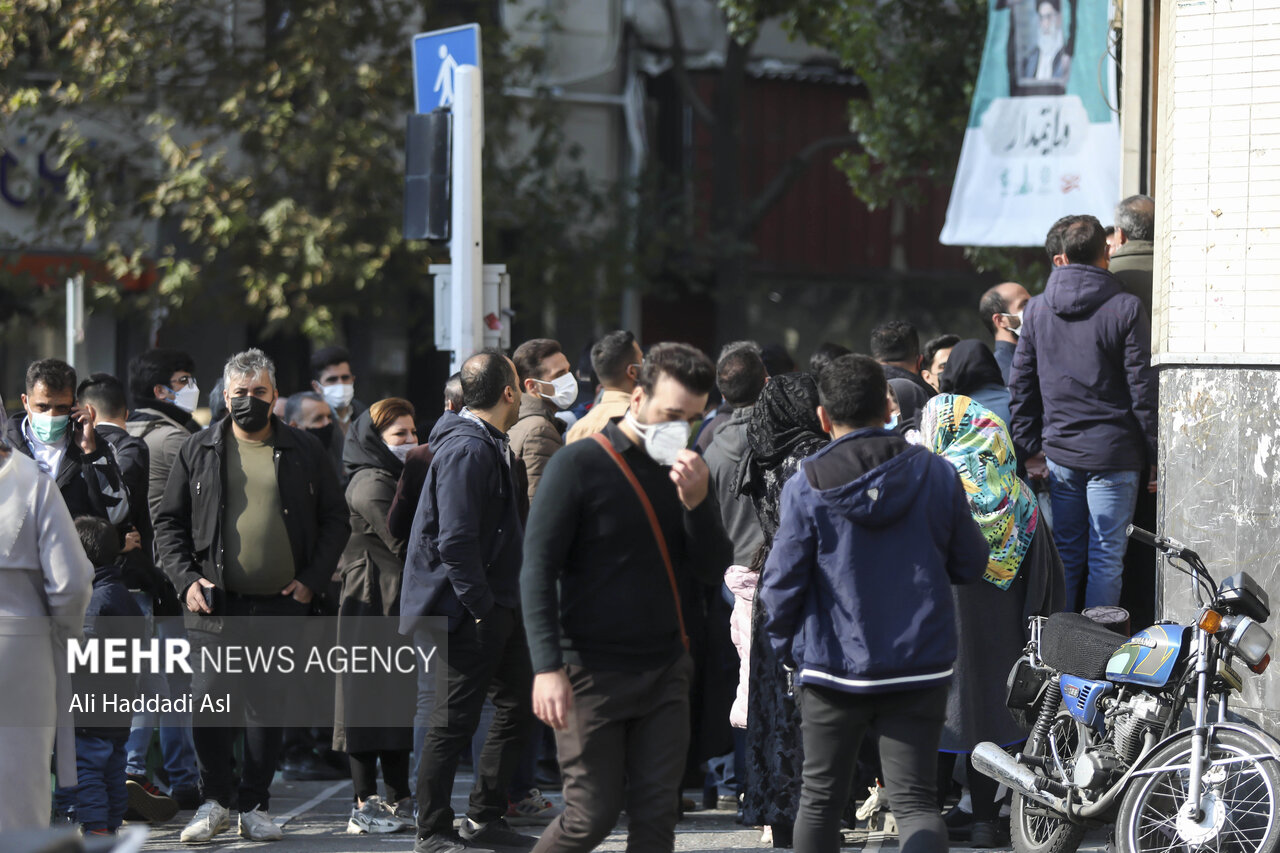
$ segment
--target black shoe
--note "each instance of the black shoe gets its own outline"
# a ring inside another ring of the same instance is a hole
[[[943,821],[947,828],[949,838],[953,841],[968,840],[974,821],[972,813],[963,811],[957,807],[954,807],[943,815]]]
[[[463,841],[491,848],[500,848],[510,850],[530,850],[537,844],[538,838],[513,831],[505,819],[500,818],[482,825],[478,824],[470,818],[464,818],[459,828],[459,833]]]
[[[286,761],[281,765],[282,779],[289,781],[320,781],[337,780],[349,778],[349,774],[344,773],[323,760],[314,753],[306,753]]]
[[[997,846],[997,826],[995,821],[975,821],[972,825],[969,846],[976,849],[989,849]]]
[[[177,803],[180,811],[193,811],[197,809],[203,804],[204,800],[196,787],[177,789],[173,790],[170,795]]]
[[[138,815],[138,819],[153,823],[165,822],[171,819],[177,814],[179,807],[176,801],[162,792],[148,781],[145,776],[128,776],[126,783],[128,802],[128,811]]]
[[[418,837],[413,848],[414,853],[495,853],[497,852],[462,839],[458,835],[451,832],[442,832]],[[466,822],[464,818],[464,827]]]

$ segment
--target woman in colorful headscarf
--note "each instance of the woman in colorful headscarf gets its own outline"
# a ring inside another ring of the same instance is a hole
[[[951,756],[942,767],[953,766],[957,754],[969,754],[978,743],[988,740],[1006,747],[1024,741],[1026,734],[1011,717],[1005,704],[1007,675],[1026,644],[1028,617],[1060,611],[1066,599],[1062,564],[1030,488],[1017,477],[1015,452],[1005,424],[995,413],[968,397],[944,393],[928,401],[921,415],[921,432],[925,446],[950,461],[960,475],[972,513],[991,547],[988,567],[981,582],[952,588],[957,614],[958,654],[940,750]],[[974,816],[970,842],[973,847],[994,847],[999,806],[995,801],[996,783],[969,767],[969,781]]]

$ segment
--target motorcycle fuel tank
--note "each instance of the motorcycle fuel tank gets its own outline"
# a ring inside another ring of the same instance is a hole
[[[1167,684],[1179,659],[1187,627],[1179,625],[1170,624],[1152,626],[1136,634],[1112,655],[1106,668],[1107,679],[1117,683],[1159,688]]]

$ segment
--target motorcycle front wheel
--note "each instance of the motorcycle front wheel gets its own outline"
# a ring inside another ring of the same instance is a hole
[[[1070,821],[1054,810],[1030,800],[1015,792],[1012,796],[1010,824],[1012,846],[1017,853],[1073,853],[1078,849],[1085,832],[1084,827]],[[1060,763],[1070,768],[1088,743],[1089,735],[1066,711],[1059,711],[1052,724],[1053,743]],[[1048,755],[1050,743],[1038,743],[1033,740],[1027,743],[1027,753],[1033,755]]]
[[[1122,798],[1116,826],[1116,838],[1123,853],[1166,853],[1199,849],[1223,853],[1274,853],[1280,844],[1280,765],[1254,740],[1235,730],[1214,731],[1203,775],[1200,821],[1182,813],[1189,789],[1192,742],[1190,734],[1166,746],[1152,756],[1143,775],[1135,776]]]

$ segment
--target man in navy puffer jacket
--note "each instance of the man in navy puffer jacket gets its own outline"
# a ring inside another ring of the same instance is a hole
[[[797,853],[836,853],[840,843],[840,820],[849,795],[861,736],[873,724],[878,731],[884,776],[905,853],[946,851],[947,835],[936,805],[936,755],[957,646],[950,584],[976,581],[988,565],[989,547],[973,519],[959,477],[949,462],[883,428],[889,417],[886,382],[879,364],[864,355],[845,355],[821,374],[819,418],[835,441],[809,459],[783,489],[779,529],[761,579],[758,598],[766,612],[766,632],[780,659],[794,665],[799,692],[805,758],[801,799],[793,836]]]
[[[1119,604],[1127,526],[1132,519],[1143,468],[1156,465],[1157,379],[1150,363],[1150,324],[1140,298],[1124,291],[1121,281],[1108,271],[1105,230],[1093,216],[1068,216],[1055,223],[1046,239],[1046,251],[1055,263],[1044,294],[1033,298],[1024,309],[1021,335],[1010,374],[1012,422],[1008,425],[1032,479],[1048,479],[1053,508],[1054,536],[1066,573],[1068,609]],[[1150,487],[1154,491],[1154,466]]]

